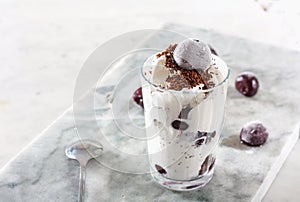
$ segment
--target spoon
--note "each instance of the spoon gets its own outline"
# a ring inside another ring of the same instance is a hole
[[[84,198],[85,183],[86,173],[86,167],[88,162],[92,159],[97,157],[101,154],[103,150],[103,146],[99,143],[95,141],[87,140],[81,140],[79,141],[74,143],[68,147],[66,148],[65,153],[68,158],[73,159],[78,161],[80,165],[79,188],[78,201],[83,202]]]

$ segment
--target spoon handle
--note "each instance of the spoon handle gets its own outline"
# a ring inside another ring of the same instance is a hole
[[[78,200],[79,202],[83,202],[84,200],[85,186],[86,170],[86,165],[80,165],[80,169],[79,184],[79,191]]]

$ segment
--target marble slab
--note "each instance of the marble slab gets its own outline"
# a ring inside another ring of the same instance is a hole
[[[130,97],[134,89],[140,85],[138,77],[134,68],[142,64],[146,55],[132,55],[111,69],[112,72],[122,67],[123,70],[132,70],[130,74],[122,77],[122,71],[105,77],[96,89],[92,91],[93,97],[86,96],[61,116],[21,153],[0,171],[0,201],[77,201],[79,167],[77,162],[69,160],[64,156],[64,150],[66,146],[80,138],[96,139],[104,145],[104,153],[97,160],[91,161],[87,169],[86,201],[260,201],[263,197],[299,136],[300,109],[297,104],[300,97],[298,89],[300,69],[300,53],[218,33],[211,30],[203,30],[176,24],[167,24],[165,28],[188,36],[201,38],[211,44],[231,68],[231,76],[229,84],[226,119],[217,157],[215,174],[211,182],[202,189],[190,192],[175,192],[162,188],[154,183],[147,171],[148,167],[145,142],[136,143],[136,139],[144,137],[143,126],[143,112],[130,101]],[[246,122],[258,119],[263,122],[269,130],[270,136],[268,141],[264,146],[252,148],[240,144],[238,136],[241,128]],[[252,98],[246,98],[240,95],[234,88],[234,79],[239,72],[248,70],[255,72],[258,76],[261,86],[258,94]],[[175,40],[159,35],[152,35],[144,42],[150,46],[153,42],[167,44]],[[89,108],[91,101],[95,101],[94,109]],[[133,152],[133,155],[122,155]],[[128,134],[134,135],[132,139]]]

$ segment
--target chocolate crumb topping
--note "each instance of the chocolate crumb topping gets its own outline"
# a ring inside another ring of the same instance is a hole
[[[167,78],[166,80],[169,84],[169,89],[180,91],[184,88],[188,88],[189,89],[197,86],[201,84],[203,84],[202,90],[203,89],[207,89],[215,86],[215,84],[211,81],[212,75],[207,71],[209,70],[195,70],[197,69],[189,70],[183,69],[179,67],[175,60],[173,56],[173,53],[177,45],[178,44],[171,44],[166,50],[156,55],[158,59],[161,55],[166,57],[166,62],[165,66],[171,69],[170,72],[179,72],[179,74],[172,75]]]

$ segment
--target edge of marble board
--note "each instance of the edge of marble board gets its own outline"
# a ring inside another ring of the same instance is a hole
[[[263,201],[262,200],[269,189],[274,180],[275,179],[286,160],[288,156],[296,144],[298,140],[300,137],[300,121],[296,126],[296,127],[293,131],[292,135],[290,136],[288,141],[283,148],[281,153],[269,171],[264,179],[264,180],[254,196],[252,200],[252,202],[261,201]]]

